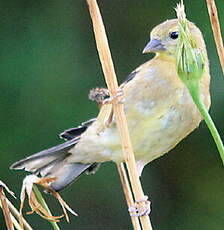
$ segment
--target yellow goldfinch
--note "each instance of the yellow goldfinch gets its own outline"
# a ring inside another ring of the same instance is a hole
[[[187,89],[179,78],[176,69],[175,53],[177,48],[178,36],[178,30],[177,19],[172,19],[164,22],[153,29],[151,33],[151,39],[144,49],[143,53],[155,52],[156,56],[133,71],[125,82],[120,87],[123,91],[124,106],[131,138],[134,150],[139,176],[146,164],[168,152],[197,127],[202,119]],[[120,162],[124,161],[120,140],[112,110],[112,104],[106,104],[101,106],[100,112],[98,117],[82,124],[81,126],[67,130],[60,135],[68,141],[64,143],[30,156],[13,164],[11,169],[24,169],[35,174],[39,174],[43,177],[57,177],[56,181],[51,183],[51,187],[56,190],[60,190],[72,182],[82,173],[88,171],[94,171],[101,162],[109,161]],[[209,89],[210,79],[208,61],[206,56],[206,66],[200,84],[201,97],[207,108],[210,106],[210,96]],[[188,21],[190,31],[198,46],[206,54],[206,47],[200,30],[192,23]]]

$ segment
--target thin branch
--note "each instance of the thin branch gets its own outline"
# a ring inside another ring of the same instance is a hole
[[[223,73],[224,75],[224,50],[223,43],[220,26],[217,9],[216,7],[215,0],[206,0],[207,4],[207,6],[211,23],[212,28],[217,51],[219,58]]]
[[[106,34],[102,19],[96,0],[87,0],[89,7],[90,14],[92,19],[96,42],[97,47],[101,63],[105,78],[111,97],[115,96],[118,90],[118,84],[110,51]],[[127,165],[130,180],[132,185],[132,189],[134,194],[135,200],[143,200],[144,195],[139,178],[136,165],[132,147],[126,119],[123,108],[123,104],[119,103],[116,103],[116,99],[113,104],[113,108],[116,119],[117,126],[121,139],[122,147],[124,154],[124,158]],[[148,215],[139,217],[144,230],[151,230],[152,228],[150,220]],[[145,204],[139,204],[140,207]]]

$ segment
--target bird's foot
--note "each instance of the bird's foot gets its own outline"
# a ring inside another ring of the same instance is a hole
[[[148,196],[144,196],[144,198],[140,200],[137,200],[134,205],[133,205],[128,208],[128,210],[130,214],[130,216],[140,217],[141,216],[149,215],[151,211],[151,203],[148,199]]]
[[[109,90],[105,88],[93,88],[95,89],[91,89],[89,93],[89,99],[93,101],[95,101],[100,105],[102,105],[104,101],[108,98],[109,98]]]
[[[104,106],[106,104],[120,103],[122,104],[124,103],[123,99],[119,98],[122,97],[124,94],[123,89],[119,88],[118,89],[115,95],[108,98],[103,101]]]

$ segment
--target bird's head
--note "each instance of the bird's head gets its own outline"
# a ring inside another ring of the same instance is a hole
[[[178,42],[178,20],[176,19],[172,19],[164,22],[158,25],[151,31],[149,44],[147,44],[143,51],[143,53],[149,53],[151,52],[159,54],[163,54],[171,56],[175,56],[176,51]],[[205,46],[204,41],[202,35],[200,31],[193,23],[189,22],[188,21],[189,28],[191,33],[198,45],[201,49],[205,49]]]

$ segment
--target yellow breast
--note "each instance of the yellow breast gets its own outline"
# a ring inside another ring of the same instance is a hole
[[[169,60],[163,59],[155,58],[136,69],[136,76],[130,81],[123,85],[124,95],[124,106],[129,128],[131,138],[136,158],[138,164],[144,165],[167,152],[171,149],[199,125],[201,118],[186,88],[177,76],[175,64]],[[108,127],[103,126],[102,121],[105,120],[101,118],[94,122],[83,135],[79,143],[70,151],[73,153],[71,157],[74,162],[80,162],[84,163],[109,161],[111,160],[117,162],[123,161],[123,155],[121,148],[119,136],[117,132],[115,120],[113,120],[112,124]],[[208,108],[210,104],[209,85],[209,75],[207,70],[201,83],[201,89],[203,100]],[[106,113],[105,118],[109,115]]]

